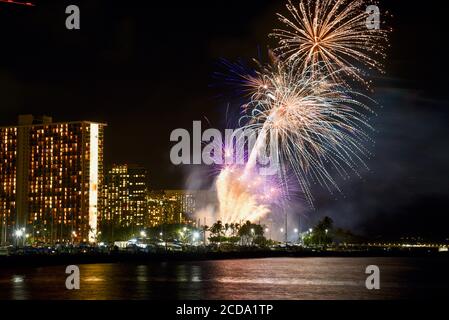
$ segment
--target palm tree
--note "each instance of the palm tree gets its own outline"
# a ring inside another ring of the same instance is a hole
[[[222,225],[221,221],[217,221],[217,222],[213,224],[209,231],[214,235],[219,236],[221,235],[223,229],[223,225]]]
[[[227,236],[228,231],[230,227],[231,226],[227,223],[225,223],[224,228],[224,236]]]
[[[236,227],[234,223],[231,223],[230,226],[231,232],[231,236],[235,236]]]

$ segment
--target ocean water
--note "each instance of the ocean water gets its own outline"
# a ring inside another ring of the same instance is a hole
[[[92,299],[96,300],[115,299],[243,299],[286,299],[290,300],[317,299],[423,299],[441,298],[449,296],[449,263],[447,258],[434,257],[412,258],[340,258],[327,257],[323,258],[279,258],[178,262],[154,262],[146,264],[117,263],[113,264],[91,264],[79,265],[81,284],[80,290],[67,290],[65,286],[65,266],[6,268],[0,267],[0,300],[16,299]],[[380,290],[368,290],[365,285],[366,277],[365,270],[368,265],[377,265],[380,269]]]

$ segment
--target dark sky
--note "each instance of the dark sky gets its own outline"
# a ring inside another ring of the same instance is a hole
[[[248,61],[273,42],[266,36],[277,23],[275,12],[285,11],[282,0],[159,1],[36,1],[33,8],[0,3],[0,95],[1,125],[13,124],[20,113],[49,114],[56,120],[91,120],[107,122],[105,153],[106,163],[131,162],[143,164],[149,169],[152,188],[181,188],[188,184],[205,185],[191,176],[191,168],[174,167],[169,162],[170,132],[176,128],[191,128],[193,120],[209,121],[212,127],[223,127],[229,119],[226,113],[227,102],[231,102],[229,116],[239,107],[216,89],[213,73],[219,70],[219,60],[223,58],[230,60],[241,59]],[[447,167],[449,163],[448,55],[447,50],[448,28],[442,1],[431,0],[419,5],[406,0],[381,2],[381,10],[389,9],[394,16],[389,23],[394,28],[385,76],[374,81],[375,98],[383,107],[377,110],[374,157],[368,161],[371,172],[362,172],[363,179],[354,178],[341,184],[345,196],[333,196],[316,189],[316,211],[304,211],[312,221],[324,215],[331,215],[338,224],[369,234],[413,234],[436,235],[449,238],[448,216],[449,184]],[[81,31],[70,31],[65,28],[65,6],[77,3],[81,10]]]

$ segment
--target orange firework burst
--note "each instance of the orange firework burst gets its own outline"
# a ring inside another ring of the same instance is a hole
[[[364,78],[362,70],[356,65],[360,64],[382,71],[382,62],[386,56],[385,51],[389,31],[379,28],[370,29],[367,25],[367,20],[370,16],[367,10],[368,5],[365,0],[300,0],[299,5],[295,7],[290,0],[286,6],[291,16],[290,18],[278,13],[279,20],[285,25],[285,29],[275,29],[270,36],[279,40],[279,46],[275,51],[282,57],[290,60],[301,61],[302,70],[310,70],[311,66],[324,66],[328,74],[336,74],[335,70],[341,70],[353,79],[368,84]],[[342,77],[333,80],[343,81]]]

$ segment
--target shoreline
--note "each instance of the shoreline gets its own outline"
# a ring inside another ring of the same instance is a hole
[[[5,267],[33,267],[80,264],[115,263],[136,263],[141,264],[157,262],[187,262],[215,260],[240,259],[281,258],[305,258],[324,257],[359,258],[369,257],[373,258],[378,257],[399,257],[434,257],[449,258],[448,252],[442,252],[426,250],[380,250],[356,251],[314,251],[310,250],[296,251],[273,251],[267,250],[249,251],[227,252],[172,252],[150,253],[117,253],[105,254],[99,253],[77,254],[33,255],[0,256],[0,270]]]

